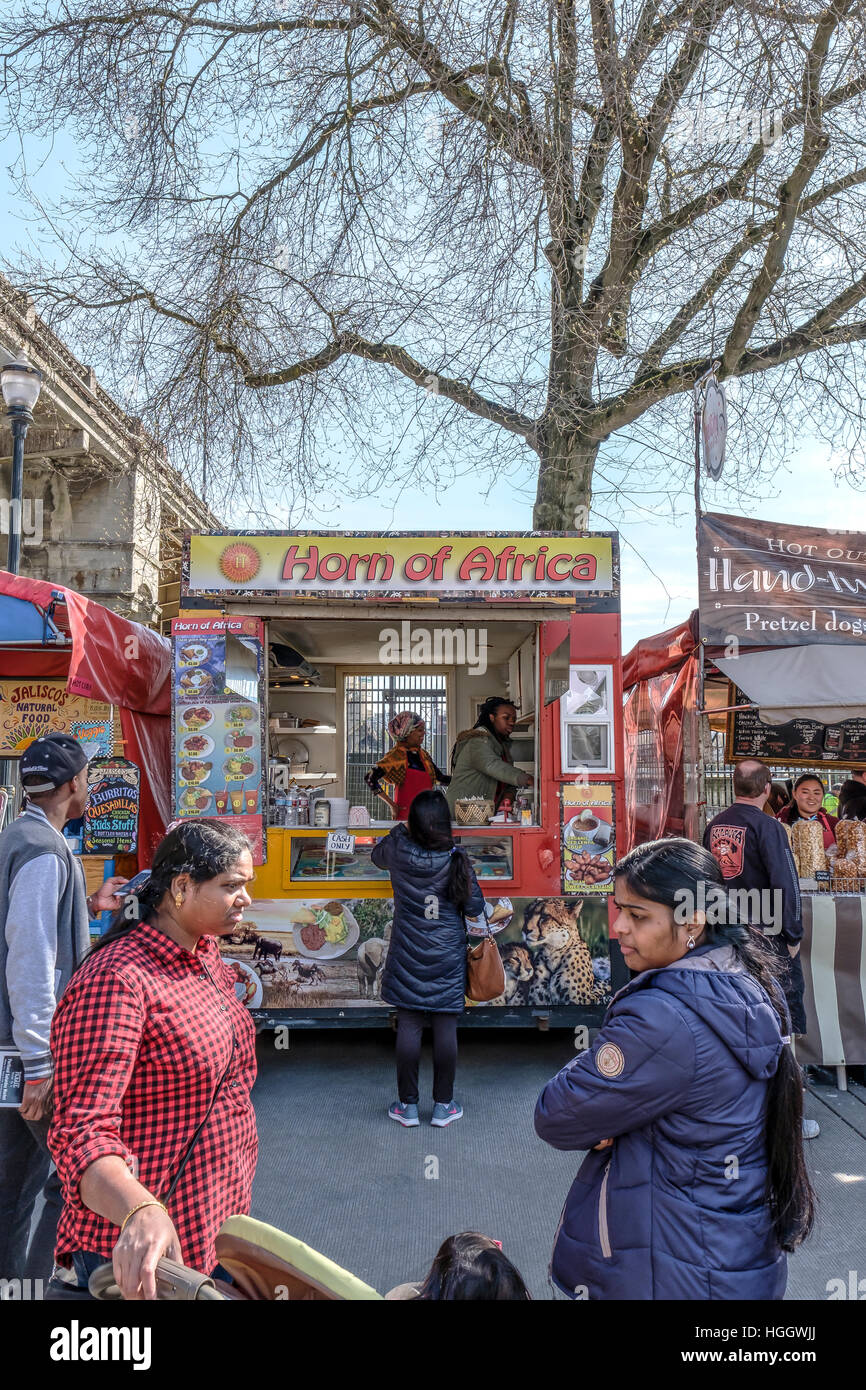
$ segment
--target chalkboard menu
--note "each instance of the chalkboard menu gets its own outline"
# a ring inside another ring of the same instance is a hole
[[[102,854],[109,856],[136,852],[139,815],[140,772],[138,767],[127,759],[118,758],[92,758],[88,765],[88,792],[84,818],[83,853],[88,854]]]
[[[817,764],[840,764],[847,767],[866,767],[866,718],[852,718],[837,724],[825,725],[808,718],[796,718],[779,725],[766,724],[760,717],[757,709],[730,710],[727,719],[725,757],[727,762],[732,763],[744,757],[757,757],[768,763],[796,766],[813,766]],[[749,699],[736,686],[729,686],[728,704],[735,705],[747,703]]]

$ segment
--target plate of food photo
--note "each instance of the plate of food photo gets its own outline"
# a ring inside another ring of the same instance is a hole
[[[252,759],[247,759],[240,756],[228,758],[223,765],[223,772],[227,780],[232,781],[244,780],[255,774],[256,764]]]
[[[182,667],[199,667],[207,660],[210,653],[206,645],[199,643],[193,643],[182,647],[178,651],[178,664]]]
[[[360,934],[360,928],[348,905],[335,899],[320,906],[303,906],[293,910],[292,930],[295,946],[299,953],[309,959],[334,959],[344,954],[356,944]]]
[[[247,704],[228,707],[225,716],[225,723],[228,728],[242,728],[244,725],[258,720],[258,711],[254,706]]]
[[[199,784],[207,780],[213,767],[212,762],[191,759],[180,764],[178,771],[179,780],[183,784],[190,786]]]
[[[261,1003],[263,995],[263,988],[261,980],[256,971],[245,961],[223,955],[222,961],[234,977],[236,995],[242,1004],[249,1008],[258,1007]]]
[[[214,716],[213,710],[205,706],[184,709],[181,720],[182,725],[191,731],[198,731],[207,727],[213,722]]]
[[[180,795],[178,804],[181,814],[188,815],[204,815],[209,812],[213,801],[213,796],[211,792],[202,788],[187,788]]]
[[[193,733],[183,738],[180,742],[178,749],[178,755],[181,759],[205,757],[213,752],[214,744],[212,738],[200,733]]]
[[[483,936],[489,933],[496,934],[507,928],[512,919],[514,910],[510,898],[500,898],[495,901],[486,901],[484,907],[484,913],[474,917],[466,917],[467,932],[471,936]]]
[[[210,688],[213,683],[212,673],[202,668],[183,671],[179,682],[181,690],[188,693],[203,691]]]
[[[225,744],[225,750],[227,754],[242,752],[247,752],[253,748],[256,742],[255,734],[238,731],[229,732],[227,729]]]

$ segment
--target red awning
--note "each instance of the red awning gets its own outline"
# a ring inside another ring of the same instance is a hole
[[[696,609],[686,621],[662,632],[640,640],[623,659],[623,688],[625,692],[641,680],[648,680],[674,669],[684,661],[697,646],[699,641],[698,611]]]
[[[51,604],[53,595],[62,594],[67,613],[72,646],[69,658],[68,681],[71,692],[131,710],[169,716],[171,704],[171,651],[169,642],[158,633],[121,617],[105,607],[62,585],[22,577],[0,570],[0,592],[31,601],[45,610]],[[26,674],[33,677],[57,675],[57,649],[23,653]],[[40,669],[40,661],[48,668]]]

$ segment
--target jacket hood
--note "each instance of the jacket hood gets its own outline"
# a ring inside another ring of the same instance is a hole
[[[478,727],[474,727],[459,732],[455,740],[454,750],[468,739],[475,737],[489,737],[495,742],[507,745],[510,743],[510,739],[506,737],[504,738],[487,729]]]
[[[662,969],[646,972],[629,983],[615,998],[643,987],[661,989],[679,999],[696,1013],[719,1038],[747,1072],[756,1079],[764,1080],[775,1074],[784,1044],[777,1013],[765,991],[739,962],[732,946],[707,946],[698,948],[687,956]]]
[[[405,823],[401,821],[392,832],[394,839],[396,852],[400,862],[405,868],[412,866],[430,872],[440,868],[450,857],[450,850],[433,850],[425,848],[413,840]]]

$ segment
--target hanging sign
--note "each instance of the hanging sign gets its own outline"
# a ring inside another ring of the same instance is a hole
[[[84,816],[83,853],[111,855],[135,853],[137,846],[140,800],[140,770],[135,764],[123,758],[93,757],[88,766],[88,792]]]
[[[81,742],[88,757],[94,750],[94,739],[98,742],[100,752],[110,753],[121,739],[117,712],[108,704],[71,693],[65,679],[45,680],[0,680],[0,757],[20,756],[31,743],[41,736],[56,733],[69,733]]]
[[[727,415],[725,388],[711,377],[705,389],[702,417],[702,437],[704,465],[708,476],[715,482],[720,478],[724,464],[727,430]]]

